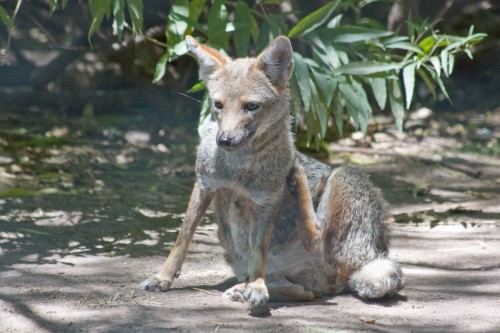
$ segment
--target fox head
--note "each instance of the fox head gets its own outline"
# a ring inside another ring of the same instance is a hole
[[[218,146],[228,151],[235,150],[249,143],[253,137],[262,136],[267,130],[275,125],[289,122],[288,98],[287,96],[288,82],[293,70],[292,49],[290,41],[284,36],[277,37],[257,58],[248,58],[232,59],[214,49],[200,43],[190,36],[186,36],[186,41],[189,48],[197,59],[200,67],[201,78],[205,81],[210,99],[212,116],[218,125],[216,140]]]

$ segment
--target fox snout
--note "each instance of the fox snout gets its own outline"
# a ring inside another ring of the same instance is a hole
[[[254,133],[251,129],[246,128],[235,134],[225,131],[219,131],[216,138],[217,144],[219,147],[229,151],[235,150],[240,147],[247,143]]]

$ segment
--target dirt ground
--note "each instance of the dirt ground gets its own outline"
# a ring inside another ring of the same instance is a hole
[[[151,224],[143,223],[147,237],[139,239],[133,235],[103,237],[107,226],[87,221],[77,214],[45,207],[45,198],[13,202],[8,199],[1,199],[0,288],[0,332],[500,332],[500,159],[496,150],[491,155],[471,150],[461,139],[469,130],[459,126],[460,119],[448,122],[445,126],[433,126],[424,112],[407,121],[408,130],[404,134],[394,131],[372,135],[370,142],[359,143],[357,135],[329,147],[333,153],[330,162],[334,164],[348,161],[360,165],[383,190],[390,204],[394,218],[389,222],[392,232],[391,257],[401,263],[406,277],[406,286],[395,299],[376,302],[365,302],[349,294],[329,297],[306,303],[269,303],[270,315],[259,317],[251,316],[245,304],[228,302],[221,297],[224,290],[236,282],[229,267],[225,263],[216,236],[216,226],[208,219],[197,231],[180,277],[167,293],[150,293],[137,288],[140,282],[158,270],[175,236],[175,227],[161,225],[161,217],[169,215],[168,210],[135,209],[136,218],[160,220]],[[500,115],[498,111],[467,120],[477,124],[471,131],[480,135],[486,127],[491,133],[479,148],[499,142]],[[97,249],[107,246],[106,242],[121,246],[119,251],[85,251],[85,235],[96,238]],[[52,238],[44,235],[53,226],[67,225],[74,226],[82,225],[76,236],[68,226]],[[13,220],[25,219],[22,227],[11,228]],[[141,252],[126,251],[140,246],[152,249]],[[435,128],[434,132],[418,136],[424,128]],[[104,208],[95,213],[103,219]],[[18,206],[29,205],[22,210],[13,206],[17,202]],[[182,190],[188,194],[190,186],[184,186]],[[449,131],[446,137],[440,130]]]

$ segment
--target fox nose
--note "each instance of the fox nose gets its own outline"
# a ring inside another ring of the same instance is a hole
[[[232,139],[227,132],[223,132],[218,139],[218,145],[222,147],[230,147],[232,143]]]

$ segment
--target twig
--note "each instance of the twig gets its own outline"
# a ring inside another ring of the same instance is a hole
[[[205,290],[200,288],[192,287],[193,290],[200,291],[210,295],[217,296],[218,296],[218,294]]]

